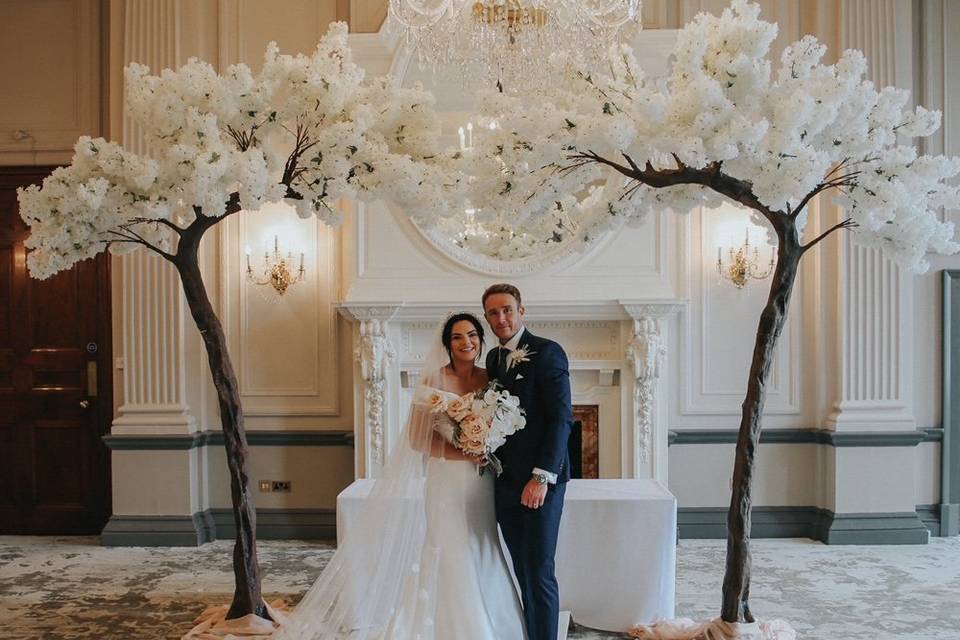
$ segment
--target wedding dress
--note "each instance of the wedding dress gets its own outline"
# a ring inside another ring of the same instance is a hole
[[[423,384],[417,389],[404,434],[398,439],[358,518],[327,566],[276,635],[277,640],[522,640],[525,636],[520,603],[499,540],[494,507],[494,474],[479,475],[476,466],[468,461],[444,459],[427,455],[434,432],[453,429],[447,419],[431,412],[425,399],[435,392],[454,398],[456,394],[440,389],[438,377],[425,373]],[[436,352],[426,359],[423,372],[438,372],[447,361],[437,331]]]
[[[472,462],[431,457],[427,463],[425,495],[426,532],[419,574],[430,577],[405,591],[399,615],[395,619],[394,629],[389,638],[424,638],[468,640],[522,640],[524,636],[521,607],[500,544],[494,507],[494,477],[491,472],[481,476]],[[432,613],[417,614],[425,597]],[[407,624],[416,634],[404,635],[402,628]],[[457,394],[441,391],[449,399],[457,398]]]

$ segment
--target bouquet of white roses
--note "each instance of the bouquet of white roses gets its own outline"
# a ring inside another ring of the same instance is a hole
[[[455,425],[452,433],[444,434],[453,445],[468,454],[481,457],[499,475],[502,471],[502,465],[493,452],[505,443],[507,437],[525,426],[526,420],[518,398],[505,390],[495,381],[491,381],[488,385],[476,391],[449,401],[440,393],[432,395],[430,403],[432,412],[448,416]],[[484,472],[485,466],[481,466],[480,473]]]

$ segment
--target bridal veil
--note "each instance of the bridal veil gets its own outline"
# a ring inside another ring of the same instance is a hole
[[[424,552],[426,532],[425,499],[425,482],[428,458],[434,436],[433,423],[439,416],[430,412],[429,398],[433,390],[441,387],[441,370],[450,360],[441,342],[442,328],[438,328],[431,353],[426,356],[405,428],[394,444],[363,508],[323,572],[276,635],[277,640],[360,640],[426,638],[436,611],[436,564],[430,562],[430,551]]]

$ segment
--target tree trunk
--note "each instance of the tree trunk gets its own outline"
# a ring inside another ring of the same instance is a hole
[[[754,621],[749,606],[751,556],[750,551],[751,507],[751,494],[755,455],[762,427],[761,421],[766,395],[766,387],[778,340],[786,320],[789,302],[803,252],[793,220],[781,222],[777,230],[779,238],[777,266],[772,278],[768,300],[760,318],[750,370],[746,396],[742,406],[742,414],[736,451],[731,500],[727,522],[727,552],[723,591],[721,618],[728,623]]]
[[[227,615],[228,619],[238,618],[252,613],[270,620],[261,592],[261,580],[256,551],[256,532],[255,509],[249,489],[247,468],[248,450],[238,384],[229,355],[222,326],[210,302],[201,276],[197,255],[200,234],[193,238],[182,238],[175,263],[181,278],[188,305],[205,344],[211,373],[218,396],[221,422],[225,439],[226,455],[230,475],[233,512],[236,528],[236,539],[233,557],[235,580],[235,593]]]

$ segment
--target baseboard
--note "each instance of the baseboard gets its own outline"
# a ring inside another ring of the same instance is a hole
[[[881,545],[914,544],[929,544],[930,531],[915,512],[863,514],[832,514],[830,522],[819,539],[828,544]]]
[[[812,537],[812,524],[821,518],[816,507],[774,507],[754,507],[751,516],[751,536],[757,538],[781,538]],[[718,539],[727,538],[727,508],[719,507],[708,507],[704,508],[678,508],[678,525],[680,538],[697,538]]]
[[[939,537],[944,535],[941,530],[941,506],[937,504],[931,505],[918,505],[916,508],[917,515],[930,532],[931,537]]]
[[[100,535],[101,545],[122,547],[137,546],[178,546],[195,547],[215,539],[215,528],[209,513],[200,511],[192,516],[141,516],[113,515],[110,519]]]
[[[307,540],[336,540],[336,509],[258,509],[256,514],[257,522],[257,535],[258,539],[280,540],[284,539]],[[232,509],[210,509],[215,524],[218,539],[234,539],[236,532]]]
[[[116,515],[112,516],[101,534],[101,545],[106,546],[128,547],[133,546],[196,546],[218,539],[234,539],[236,530],[231,509],[209,509],[190,516],[132,516]],[[257,509],[257,538],[268,540],[294,539],[299,540],[336,540],[336,518],[334,509]]]
[[[816,507],[759,506],[753,508],[751,516],[751,538],[786,538],[805,537],[831,544],[927,544],[931,532],[916,512],[867,514],[838,514]],[[678,508],[678,535],[684,539],[693,538],[722,539],[727,537],[726,521],[727,509],[723,507],[708,507],[704,508]]]

